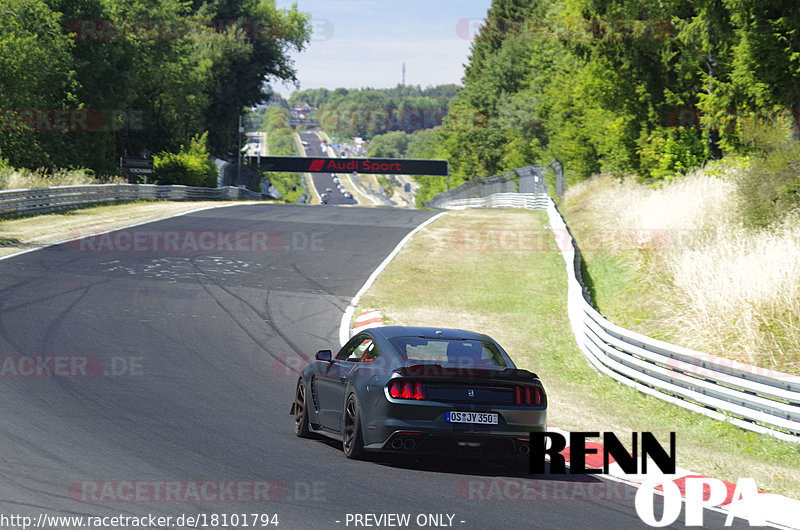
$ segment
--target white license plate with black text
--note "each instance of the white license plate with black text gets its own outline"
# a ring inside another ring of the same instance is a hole
[[[498,424],[498,414],[494,413],[471,412],[455,411],[446,411],[446,422],[459,423],[484,424],[491,424],[493,425]]]

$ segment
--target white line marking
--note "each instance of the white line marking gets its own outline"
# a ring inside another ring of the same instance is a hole
[[[361,296],[369,289],[382,271],[396,256],[402,248],[411,238],[414,235],[440,217],[449,212],[441,212],[419,225],[402,239],[393,250],[372,273],[365,283],[353,298],[344,313],[340,323],[339,336],[340,342],[342,346],[349,340],[350,321]]]
[[[254,202],[243,202],[239,203],[223,204],[199,208],[162,217],[119,227],[99,232],[95,232],[29,249],[6,255],[0,257],[0,261],[32,252],[59,245],[87,238],[127,229],[167,219],[181,216],[206,210],[234,206],[239,206],[247,204],[262,204]],[[263,204],[275,204],[266,202]]]

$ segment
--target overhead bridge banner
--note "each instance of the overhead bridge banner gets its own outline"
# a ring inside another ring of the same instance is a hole
[[[376,158],[331,158],[266,156],[260,158],[260,167],[269,171],[282,172],[316,172],[339,173],[388,174],[428,175],[448,175],[448,162],[444,160],[410,159]]]

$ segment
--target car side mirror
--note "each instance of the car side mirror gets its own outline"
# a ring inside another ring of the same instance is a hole
[[[318,351],[315,357],[316,360],[323,361],[332,362],[332,351],[330,350],[322,350]]]

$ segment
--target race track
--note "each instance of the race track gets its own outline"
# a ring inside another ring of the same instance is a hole
[[[420,514],[445,514],[441,521],[458,528],[645,528],[633,510],[633,489],[593,477],[529,477],[469,461],[427,463],[347,460],[334,441],[296,439],[289,411],[298,368],[319,349],[338,346],[338,329],[343,310],[374,269],[409,231],[436,213],[428,211],[269,205],[241,205],[200,211],[93,238],[50,247],[0,261],[0,474],[0,514],[88,515],[277,514],[281,529],[347,528],[347,514],[410,514],[413,523]],[[611,492],[610,500],[559,498],[555,491],[575,491],[575,485]],[[521,481],[548,494],[543,498],[522,498]],[[723,516],[706,512],[707,524],[722,527]]]

